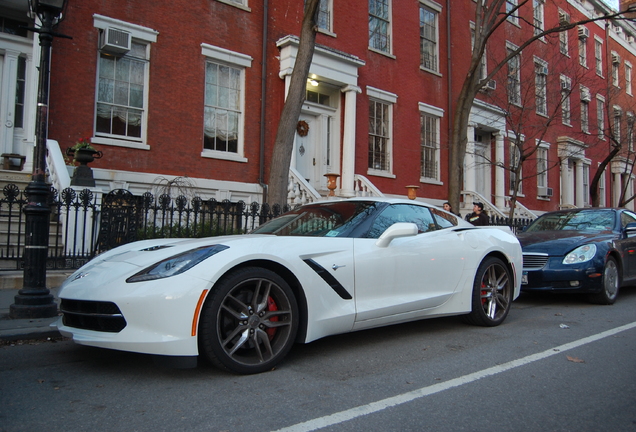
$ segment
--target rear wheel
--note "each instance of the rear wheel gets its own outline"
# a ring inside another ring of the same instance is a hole
[[[249,374],[270,370],[280,362],[290,350],[296,336],[298,325],[298,310],[294,294],[285,280],[272,271],[257,267],[247,267],[230,273],[214,287],[214,291],[203,307],[199,327],[199,342],[200,352],[214,365],[236,373]]]
[[[620,275],[618,266],[616,260],[612,257],[608,257],[604,267],[603,275],[602,288],[601,292],[589,296],[589,301],[596,304],[611,305],[616,301],[620,286]]]
[[[502,323],[505,319],[511,307],[513,295],[513,284],[509,269],[501,259],[494,257],[489,257],[484,260],[479,267],[475,277],[472,295],[472,310],[469,314],[464,316],[464,321],[470,324],[484,326],[496,326]]]

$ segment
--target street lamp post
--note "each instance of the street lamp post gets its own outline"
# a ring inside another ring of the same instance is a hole
[[[31,30],[38,33],[41,50],[36,118],[36,139],[34,151],[32,179],[26,189],[27,203],[24,209],[26,226],[23,287],[14,298],[15,303],[10,306],[10,318],[43,318],[57,315],[57,306],[46,284],[46,264],[48,252],[49,223],[51,211],[49,205],[50,187],[46,182],[46,148],[48,117],[49,73],[51,44],[54,36],[61,36],[52,30],[66,4],[66,0],[29,0],[32,11],[40,18],[41,28]]]

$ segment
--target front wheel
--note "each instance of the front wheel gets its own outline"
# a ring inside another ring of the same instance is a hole
[[[612,257],[608,257],[604,267],[602,285],[602,289],[600,293],[589,295],[589,301],[594,304],[611,305],[616,301],[620,286],[620,275],[618,266],[616,260]]]
[[[202,310],[199,328],[199,350],[212,364],[235,373],[246,374],[258,373],[270,370],[280,362],[290,350],[296,336],[299,321],[297,303],[293,292],[283,278],[269,270],[257,267],[248,267],[234,271],[222,279],[214,288]]]
[[[474,282],[472,296],[472,311],[463,317],[465,322],[475,325],[486,326],[496,326],[502,323],[505,319],[510,310],[513,297],[513,282],[508,268],[501,259],[494,257],[488,257],[480,265],[477,271]]]

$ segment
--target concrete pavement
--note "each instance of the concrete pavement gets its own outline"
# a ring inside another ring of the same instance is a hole
[[[12,319],[9,317],[10,305],[15,303],[15,297],[22,286],[21,273],[15,272],[9,273],[0,273],[0,341],[6,341],[53,338],[61,336],[56,328],[50,326],[60,317],[29,319]],[[62,282],[72,272],[47,272],[47,286],[58,304],[57,291]]]

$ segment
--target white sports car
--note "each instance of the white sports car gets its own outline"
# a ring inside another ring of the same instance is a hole
[[[306,343],[330,335],[438,316],[463,315],[468,323],[493,327],[503,322],[520,290],[522,255],[520,244],[507,227],[476,227],[436,207],[410,200],[361,198],[308,204],[262,225],[250,234],[196,239],[157,239],[127,244],[100,255],[71,275],[59,290],[61,317],[57,323],[59,331],[79,344],[158,355],[194,366],[199,354],[217,366],[236,373],[256,373],[272,369],[285,357],[294,342]]]

